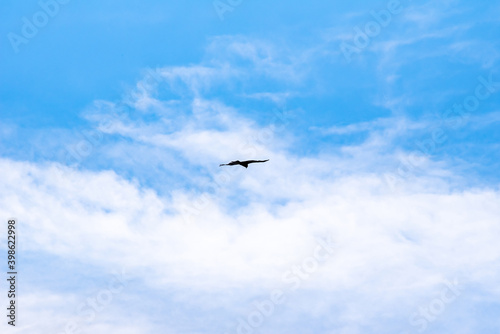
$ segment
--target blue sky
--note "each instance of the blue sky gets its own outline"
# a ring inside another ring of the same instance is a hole
[[[16,332],[147,333],[496,333],[498,328],[500,205],[500,86],[499,3],[486,1],[471,3],[463,1],[272,1],[88,1],[32,0],[20,2],[7,1],[0,5],[0,172],[0,216],[18,218],[21,236],[22,311]],[[219,163],[253,158],[270,160],[267,164],[220,169]]]

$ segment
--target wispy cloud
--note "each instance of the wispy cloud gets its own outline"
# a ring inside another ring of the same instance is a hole
[[[262,296],[277,287],[290,287],[292,282],[282,281],[283,273],[309,255],[318,238],[330,237],[336,243],[338,254],[322,266],[295,294],[290,294],[278,318],[300,313],[303,317],[336,317],[341,329],[358,328],[359,312],[364,314],[364,324],[374,323],[379,315],[390,313],[392,318],[403,319],[400,329],[390,325],[391,330],[416,329],[407,319],[419,305],[435,298],[435,293],[447,280],[458,277],[463,286],[463,295],[474,294],[472,287],[478,285],[491,294],[498,293],[492,269],[500,262],[497,240],[500,234],[498,222],[499,189],[452,190],[455,186],[445,175],[422,176],[406,181],[397,195],[386,183],[382,172],[373,167],[381,158],[366,153],[368,143],[373,143],[374,137],[359,147],[351,146],[350,156],[329,154],[306,158],[291,154],[276,136],[268,138],[265,146],[256,141],[251,144],[258,153],[272,159],[262,168],[250,168],[230,175],[229,181],[223,181],[225,174],[215,166],[226,157],[242,155],[247,140],[260,134],[264,129],[221,103],[192,97],[189,116],[160,114],[153,124],[124,121],[108,131],[129,139],[126,150],[129,155],[140,154],[142,143],[158,150],[151,152],[178,151],[184,159],[182,164],[175,166],[164,165],[165,170],[187,167],[193,174],[192,189],[170,187],[167,196],[157,192],[159,185],[145,186],[110,171],[80,171],[54,163],[42,165],[2,159],[0,165],[3,174],[0,213],[7,216],[12,211],[25,213],[18,217],[23,226],[23,238],[27,252],[39,252],[101,268],[125,268],[131,278],[130,288],[117,303],[124,305],[140,292],[152,296],[170,291],[195,291],[202,295],[210,292],[212,302],[190,300],[190,313],[196,315],[200,308],[214,310],[214,303],[223,303],[232,310],[230,315],[221,315],[227,325],[212,330],[235,330],[238,317],[247,317],[245,304],[250,305],[253,296]],[[387,132],[378,140],[399,136],[409,130],[419,131],[426,125],[400,120],[380,120],[330,129],[326,133],[341,135],[376,129]],[[88,327],[104,333],[122,318],[119,314],[110,314]],[[313,305],[316,293],[329,296],[341,295],[310,309],[299,308],[298,300]],[[201,187],[204,181],[214,179],[220,185],[214,190]],[[377,307],[361,307],[361,302],[383,300]],[[357,305],[354,309],[343,307],[345,298]],[[128,160],[126,155],[114,155],[116,163]],[[189,222],[185,220],[186,209],[194,209]],[[154,162],[154,155],[143,154],[142,159]],[[455,312],[465,312],[462,306],[454,304]],[[202,323],[193,321],[191,333]],[[177,126],[167,131],[169,122],[176,122]],[[477,305],[487,301],[475,296]],[[270,319],[269,331],[276,326]],[[229,290],[235,293],[230,297],[224,294]],[[181,325],[168,317],[176,327]]]
[[[127,333],[237,333],[242,319],[249,324],[259,302],[270,299],[273,291],[285,291],[283,303],[256,328],[263,333],[313,332],[376,333],[418,332],[425,322],[427,332],[478,332],[479,324],[471,320],[468,311],[496,304],[500,293],[498,286],[500,193],[499,185],[467,182],[469,155],[438,154],[421,157],[420,172],[399,180],[397,190],[387,182],[387,174],[398,168],[400,160],[411,159],[416,142],[433,135],[435,128],[456,130],[448,132],[450,147],[462,146],[460,139],[490,130],[500,121],[493,99],[480,103],[483,108],[456,127],[439,117],[447,109],[440,107],[462,93],[471,95],[477,83],[477,67],[468,86],[436,86],[414,91],[410,74],[420,75],[421,68],[405,71],[416,62],[450,53],[464,61],[472,58],[471,48],[483,43],[473,39],[455,39],[454,35],[470,33],[470,24],[442,27],[443,19],[461,13],[443,11],[456,2],[434,3],[412,9],[367,50],[363,60],[347,69],[331,56],[332,45],[345,38],[338,27],[331,28],[337,35],[295,51],[290,46],[242,36],[222,36],[209,40],[204,58],[197,63],[146,69],[142,78],[118,100],[95,100],[82,112],[87,124],[77,129],[38,130],[33,140],[46,159],[0,157],[0,216],[18,215],[26,271],[34,272],[21,295],[25,322],[20,332],[62,332],[74,322],[84,331],[96,333],[122,332]],[[266,165],[220,168],[218,163],[246,158],[270,158]],[[312,268],[318,245],[328,239],[336,247],[328,260]],[[85,321],[80,308],[98,297],[106,304],[92,321]],[[118,294],[108,288],[115,270],[127,272],[127,283]],[[327,121],[332,104],[353,116],[343,122]],[[80,149],[80,159],[69,164],[58,153],[66,148]],[[465,141],[469,150],[499,147],[495,141]],[[1,126],[1,139],[20,135],[18,126]],[[499,321],[481,312],[477,321],[492,329]],[[329,98],[315,106],[309,100],[293,101],[311,95]],[[369,102],[355,107],[368,110],[356,118],[354,105],[362,98]],[[303,122],[320,108],[324,113],[314,122]],[[314,144],[307,146],[307,154],[295,147],[310,139]],[[450,281],[460,290],[450,303]],[[346,103],[340,95],[350,89],[354,91]],[[303,109],[303,119],[296,119],[295,111]],[[430,310],[432,318],[427,319],[421,310]],[[383,109],[384,116],[370,112]],[[436,76],[430,69],[423,75]],[[434,41],[443,45],[433,49]],[[354,15],[348,21],[363,17]]]

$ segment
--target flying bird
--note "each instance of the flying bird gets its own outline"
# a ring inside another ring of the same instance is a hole
[[[226,164],[221,164],[218,166],[227,166],[240,165],[246,168],[248,168],[248,165],[252,163],[263,163],[269,160],[269,159],[265,160],[249,160],[243,161],[235,160],[237,161],[232,161]]]

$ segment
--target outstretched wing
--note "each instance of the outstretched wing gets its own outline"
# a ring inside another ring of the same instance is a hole
[[[227,166],[240,165],[246,168],[247,168],[250,163],[261,163],[269,161],[269,159],[265,160],[255,160],[239,161],[240,160],[233,161],[229,162],[231,163],[223,164],[218,165],[220,166]]]
[[[236,160],[237,161],[232,161],[226,164],[221,164],[218,166],[231,166],[235,165],[240,164],[240,161]]]
[[[249,160],[241,162],[244,163],[248,165],[248,164],[253,163],[261,163],[269,161],[269,159],[265,159],[267,160]]]

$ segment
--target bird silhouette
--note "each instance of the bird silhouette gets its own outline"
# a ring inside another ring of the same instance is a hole
[[[232,161],[226,164],[221,164],[218,166],[227,166],[240,165],[246,168],[248,168],[248,165],[252,163],[263,163],[269,160],[269,159],[265,160],[249,160],[243,161],[235,160],[237,161]]]

